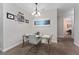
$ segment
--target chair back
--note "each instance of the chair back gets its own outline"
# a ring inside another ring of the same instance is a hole
[[[39,43],[41,39],[36,37],[36,35],[29,35],[29,43],[34,44],[38,44]]]

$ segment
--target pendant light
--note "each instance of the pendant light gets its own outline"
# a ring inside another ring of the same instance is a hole
[[[35,3],[36,7],[35,11],[33,11],[32,15],[36,16],[40,16],[40,13],[37,7],[38,5],[38,3]]]

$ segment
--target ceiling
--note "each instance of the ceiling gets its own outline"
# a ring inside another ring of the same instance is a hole
[[[65,10],[70,9],[76,7],[74,6],[78,4],[76,3],[38,3],[38,7],[39,11],[46,10],[50,10],[57,9],[57,8],[61,10]],[[35,4],[33,3],[16,3],[17,6],[24,9],[26,11],[31,13],[32,12],[35,10]]]

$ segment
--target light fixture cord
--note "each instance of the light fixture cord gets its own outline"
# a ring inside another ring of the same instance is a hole
[[[36,4],[36,15],[38,10],[37,9],[37,7],[38,3],[34,3]]]

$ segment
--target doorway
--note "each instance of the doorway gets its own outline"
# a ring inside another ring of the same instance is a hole
[[[64,37],[69,38],[71,38],[72,32],[72,19],[70,18],[64,18]]]
[[[74,38],[74,10],[75,9],[71,10],[67,13],[63,19],[64,29],[64,37],[67,38]]]

